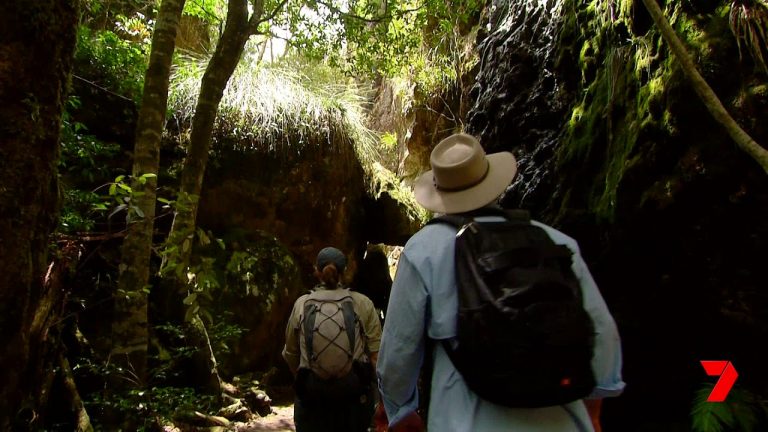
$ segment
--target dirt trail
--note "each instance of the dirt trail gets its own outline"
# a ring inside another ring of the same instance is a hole
[[[295,432],[295,428],[293,420],[293,404],[282,406],[272,406],[273,413],[266,416],[238,426],[235,430],[238,432]]]

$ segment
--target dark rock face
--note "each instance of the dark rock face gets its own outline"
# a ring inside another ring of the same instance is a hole
[[[113,141],[121,144],[124,149],[131,150],[135,139],[135,130],[138,117],[138,109],[134,101],[118,95],[76,76],[72,79],[73,92],[80,100],[80,105],[76,108],[71,109],[71,115],[78,121],[82,123],[87,127],[87,131],[105,141]],[[108,118],[113,121],[103,121]]]
[[[468,112],[468,131],[479,137],[487,152],[513,151],[519,162],[520,171],[514,187],[509,190],[504,199],[505,204],[519,203],[536,208],[545,207],[552,187],[551,166],[559,128],[562,124],[570,99],[562,90],[562,78],[555,72],[555,35],[558,17],[550,15],[548,8],[535,8],[524,2],[503,2],[495,2],[490,17],[491,29],[478,46],[480,65],[470,96],[474,103]]]
[[[361,201],[365,193],[363,171],[351,148],[341,151],[329,146],[307,146],[299,153],[278,154],[221,149],[206,174],[198,218],[200,225],[219,233],[234,229],[248,232],[266,231],[273,234],[296,256],[299,267],[305,275],[310,275],[317,252],[324,247],[332,245],[352,255],[362,240],[359,234],[363,222]]]
[[[296,151],[285,152],[244,150],[238,146],[217,147],[206,174],[198,216],[199,225],[221,237],[236,252],[216,257],[216,263],[227,263],[225,283],[215,304],[215,316],[228,316],[227,322],[248,330],[231,347],[231,352],[219,358],[225,376],[284,365],[280,355],[284,341],[283,334],[294,301],[316,283],[313,268],[317,253],[324,247],[332,245],[345,252],[349,261],[345,277],[357,289],[386,299],[389,287],[372,286],[372,281],[380,276],[376,269],[363,260],[367,242],[384,242],[388,244],[403,244],[415,228],[403,209],[385,191],[377,199],[367,192],[363,169],[350,144],[334,142],[332,136],[328,143],[308,144]],[[388,271],[385,255],[383,272]]]
[[[607,401],[603,416],[606,429],[628,431],[687,427],[695,389],[714,380],[704,374],[698,361],[706,359],[730,359],[740,373],[739,386],[765,397],[768,375],[753,347],[768,337],[768,295],[765,290],[764,257],[768,256],[768,194],[765,172],[737,148],[705,109],[649,21],[641,2],[635,2],[631,10],[609,14],[566,2],[560,18],[547,25],[549,16],[509,1],[497,5],[488,36],[481,42],[481,63],[472,95],[477,99],[469,114],[469,130],[478,135],[488,151],[513,150],[520,162],[520,176],[503,200],[505,207],[523,206],[577,239],[620,329],[624,349],[626,392],[621,398]],[[768,143],[768,104],[766,76],[755,69],[749,56],[741,60],[725,17],[710,10],[685,10],[695,3],[680,2],[666,12],[676,17],[673,24],[706,78],[728,110],[758,143]],[[557,37],[545,36],[538,30],[554,23]],[[651,400],[656,409],[644,409]]]
[[[216,252],[218,256],[214,255],[222,283],[213,293],[214,301],[210,302],[211,313],[218,318],[213,327],[223,324],[236,326],[243,331],[238,337],[215,342],[225,342],[227,349],[222,345],[213,345],[214,350],[218,350],[217,359],[221,366],[222,374],[227,377],[250,371],[262,371],[283,363],[281,352],[283,347],[285,326],[296,298],[308,290],[293,254],[274,237],[266,233],[248,233],[240,231],[231,231],[226,237],[233,250]],[[215,335],[216,327],[208,332]]]

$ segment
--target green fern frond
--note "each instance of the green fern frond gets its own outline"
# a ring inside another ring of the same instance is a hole
[[[706,384],[699,389],[695,395],[691,412],[692,428],[693,432],[719,432],[730,431],[752,432],[757,430],[762,404],[755,394],[740,388],[733,388],[729,393],[725,402],[708,402],[707,399],[714,386],[710,384]]]

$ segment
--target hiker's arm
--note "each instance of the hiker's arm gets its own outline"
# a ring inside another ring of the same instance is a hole
[[[297,303],[295,303],[290,317],[286,326],[285,335],[285,344],[282,355],[293,374],[295,375],[299,366],[300,358],[298,335],[298,310]]]
[[[417,382],[424,353],[424,339],[427,298],[426,288],[418,273],[409,262],[407,257],[404,253],[400,258],[396,277],[391,292],[378,359],[377,371],[381,395],[390,425],[397,423],[416,411],[418,406]]]
[[[584,402],[590,417],[595,432],[601,432],[600,413],[601,411],[602,399],[585,399]]]
[[[592,362],[592,368],[595,375],[596,387],[588,398],[593,399],[598,399],[620,395],[626,385],[622,379],[622,357],[620,340],[616,324],[607,307],[590,272],[577,249],[573,256],[573,269],[582,287],[585,308],[593,321],[595,329],[595,344]]]
[[[381,337],[382,333],[381,324],[375,308],[372,302],[366,296],[365,301],[364,313],[360,316],[363,323],[363,327],[365,332],[367,349],[369,353],[369,359],[375,368],[380,348]]]

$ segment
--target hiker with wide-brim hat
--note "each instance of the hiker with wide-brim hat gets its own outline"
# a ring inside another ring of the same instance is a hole
[[[379,387],[391,430],[419,430],[422,421],[416,413],[420,398],[417,388],[419,374],[425,359],[431,359],[432,375],[424,379],[431,384],[427,424],[429,430],[445,432],[530,431],[589,431],[599,429],[599,402],[601,398],[620,394],[625,386],[621,378],[621,350],[616,326],[584,261],[574,240],[553,228],[535,221],[530,221],[544,230],[554,243],[567,246],[572,253],[572,267],[583,295],[584,305],[596,327],[592,367],[597,384],[588,399],[539,408],[510,408],[492,403],[481,398],[469,388],[447,354],[442,344],[456,339],[458,302],[454,260],[457,228],[443,223],[428,224],[410,238],[401,254],[391,293],[378,361]],[[431,169],[417,179],[414,189],[416,200],[425,208],[436,213],[473,217],[479,209],[494,205],[511,183],[517,171],[517,162],[510,152],[487,154],[475,137],[462,133],[450,136],[436,145],[430,156]],[[505,219],[500,216],[485,216],[489,221]]]

